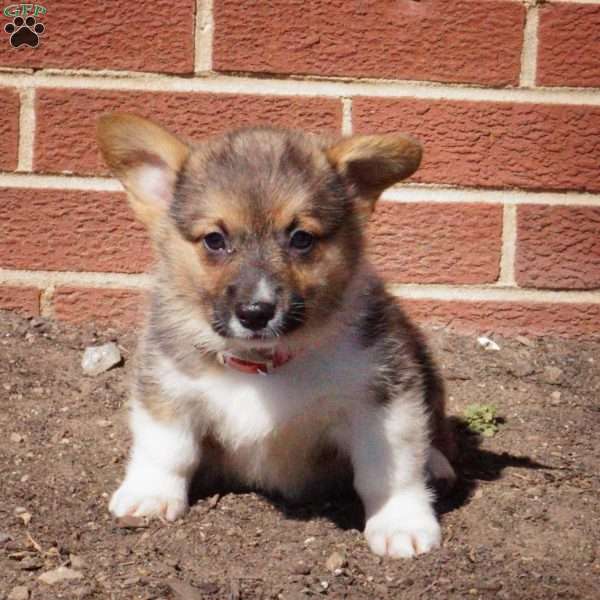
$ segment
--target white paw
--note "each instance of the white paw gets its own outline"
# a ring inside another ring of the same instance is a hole
[[[112,496],[109,506],[110,511],[115,517],[131,516],[162,517],[169,521],[174,521],[184,514],[188,508],[187,493],[171,493],[167,490],[150,489],[142,487],[136,487],[130,484],[126,480]]]
[[[365,531],[365,537],[370,548],[377,555],[398,558],[412,557],[419,554],[425,553],[440,545],[441,539],[441,529],[432,511],[427,506],[421,511],[403,514],[392,506],[388,506],[367,520]]]
[[[376,554],[382,556],[387,556],[393,558],[409,558],[419,554],[425,553],[440,545],[441,534],[439,526],[436,522],[436,527],[431,526],[427,528],[423,529],[404,528],[398,527],[390,529],[374,528],[365,530],[365,536],[370,549]]]

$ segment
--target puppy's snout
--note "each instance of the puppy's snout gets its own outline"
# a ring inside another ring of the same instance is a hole
[[[275,304],[267,302],[255,302],[251,303],[241,303],[236,305],[235,309],[235,313],[241,324],[248,329],[253,331],[257,331],[264,328],[275,315],[276,308]]]

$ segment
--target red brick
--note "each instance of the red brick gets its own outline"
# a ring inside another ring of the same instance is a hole
[[[6,88],[0,88],[0,105],[2,109],[0,112],[0,170],[13,170],[17,168],[18,154],[19,120],[19,115],[20,103],[18,94],[15,90]]]
[[[135,113],[156,120],[182,136],[196,139],[219,133],[230,128],[261,123],[315,130],[339,131],[341,126],[341,104],[338,100],[319,98],[254,96],[186,93],[119,92],[94,90],[65,90],[50,89],[38,91],[37,99],[37,116],[35,170],[45,172],[107,173],[95,141],[96,120],[100,115],[116,110]]]
[[[494,333],[507,336],[516,335],[570,337],[600,337],[600,304],[585,303],[533,303],[482,301],[468,302],[464,301],[403,300],[402,304],[411,318],[422,324],[444,327],[462,333]]]
[[[55,290],[53,298],[53,307],[54,315],[57,319],[77,324],[93,322],[97,324],[125,328],[132,328],[140,323],[144,302],[144,293],[136,290],[124,289],[82,288],[72,287],[60,287]]]
[[[482,204],[402,204],[394,202],[381,202],[376,210],[372,225],[371,253],[380,272],[387,280],[394,282],[474,284],[491,283],[497,280],[499,274],[502,228],[502,207]]]
[[[600,30],[600,5],[569,4],[552,4],[541,7],[538,38],[537,85],[558,86],[600,86],[600,38],[598,34]]]
[[[193,73],[195,0],[185,0],[175,3],[165,0],[122,3],[81,0],[75,4],[66,0],[58,0],[43,5],[48,9],[46,15],[38,15],[38,21],[46,26],[39,47],[33,48],[23,45],[17,48],[11,47],[3,28],[8,19],[3,17],[1,33],[0,56],[0,67],[11,67],[81,69],[119,69],[176,73]]]
[[[19,269],[125,272],[130,273],[143,271],[150,262],[150,250],[143,227],[134,222],[123,193],[59,190],[5,188],[0,190],[0,267]]]
[[[214,4],[215,32],[213,57],[215,70],[287,74],[313,74],[317,75],[470,82],[493,85],[509,85],[518,83],[525,8],[518,3],[508,1],[446,0],[387,2],[371,0],[306,0],[277,0],[269,2],[240,2],[236,0],[220,0]]]
[[[518,208],[518,234],[516,264],[516,276],[519,286],[556,289],[589,289],[600,288],[600,207],[581,207],[525,205]]]
[[[529,103],[505,103],[404,99],[357,98],[353,104],[353,117],[356,130],[360,132],[406,131],[414,135],[424,143],[424,164],[412,179],[416,181],[497,188],[513,187],[556,190],[567,189],[600,191],[600,178],[597,173],[600,162],[600,106],[545,105]]]
[[[0,286],[0,310],[8,310],[15,311],[24,316],[38,316],[40,313],[40,290],[36,288],[30,287],[4,286]]]

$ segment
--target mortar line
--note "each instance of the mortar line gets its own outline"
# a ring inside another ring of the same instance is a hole
[[[135,274],[92,272],[48,271],[35,271],[0,269],[0,284],[7,285],[16,285],[31,286],[43,289],[51,287],[66,286],[104,288],[123,288],[144,289],[148,287],[152,279],[149,274]]]
[[[500,271],[498,283],[502,285],[511,286],[516,286],[515,273],[516,247],[517,241],[517,209],[515,205],[510,203],[505,203],[503,208],[502,245],[501,250]]]
[[[404,203],[456,203],[461,204],[480,203],[497,205],[507,203],[516,205],[527,204],[539,204],[561,206],[583,206],[600,207],[600,194],[596,194],[577,192],[540,192],[525,190],[496,190],[481,188],[467,188],[438,186],[437,187],[420,184],[404,184],[404,185],[386,190],[382,197],[385,201]]]
[[[352,98],[345,97],[341,99],[342,103],[342,129],[341,131],[343,135],[350,135],[353,133],[352,114]]]
[[[402,186],[386,190],[383,195],[383,199],[390,202],[407,203],[456,203],[460,204],[479,203],[494,205],[508,203],[516,205],[527,204],[540,204],[556,206],[581,206],[600,207],[600,194],[580,192],[541,192],[526,190],[498,190],[482,188],[465,188],[435,184],[403,184]],[[0,187],[13,188],[54,189],[92,191],[123,192],[123,188],[119,181],[113,178],[96,176],[50,175],[30,173],[0,173]]]
[[[550,4],[592,4],[600,5],[600,0],[545,0],[545,3]]]
[[[534,88],[536,83],[537,67],[538,32],[539,24],[539,11],[538,6],[534,3],[527,3],[526,10],[525,24],[524,28],[521,61],[520,86],[526,88]]]
[[[213,70],[213,52],[214,30],[213,7],[213,0],[196,0],[194,59],[194,72],[197,74],[204,74]]]
[[[474,286],[462,285],[427,284],[389,284],[388,288],[396,295],[411,299],[482,301],[544,302],[575,303],[600,303],[600,290],[574,291],[561,291],[515,288],[495,284]],[[15,286],[30,286],[42,289],[61,286],[88,287],[103,289],[117,288],[145,290],[149,288],[153,277],[149,274],[132,274],[89,272],[65,272],[31,271],[0,269],[0,284]]]
[[[35,129],[35,89],[27,87],[20,90],[19,136],[18,149],[18,158],[17,171],[26,172],[31,172],[33,168],[33,160]]]
[[[29,173],[24,174],[14,173],[0,173],[0,186],[14,188],[55,189],[90,191],[123,191],[123,187],[118,180],[106,177],[99,177],[48,175]]]
[[[66,89],[96,89],[122,91],[175,92],[281,96],[344,97],[410,98],[430,100],[485,101],[494,102],[535,103],[600,106],[600,88],[557,88],[547,87],[525,88],[488,88],[458,84],[444,84],[429,82],[374,80],[360,80],[350,81],[312,78],[306,79],[289,78],[285,79],[222,75],[188,78],[152,74],[126,74],[103,76],[95,72],[84,75],[77,73],[69,75],[41,71],[30,74],[0,72],[0,86],[22,88],[26,87],[43,88],[48,87]]]
[[[389,284],[388,288],[395,296],[407,299],[444,301],[462,301],[475,302],[479,301],[514,302],[571,303],[589,303],[596,304],[600,303],[600,290],[572,291],[560,291],[516,288],[497,286],[471,286],[427,284]]]

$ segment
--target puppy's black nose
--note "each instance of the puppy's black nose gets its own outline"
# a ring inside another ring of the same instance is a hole
[[[275,313],[275,305],[267,302],[256,302],[245,304],[237,304],[235,308],[235,313],[242,325],[248,329],[255,331],[264,328],[273,317]]]

